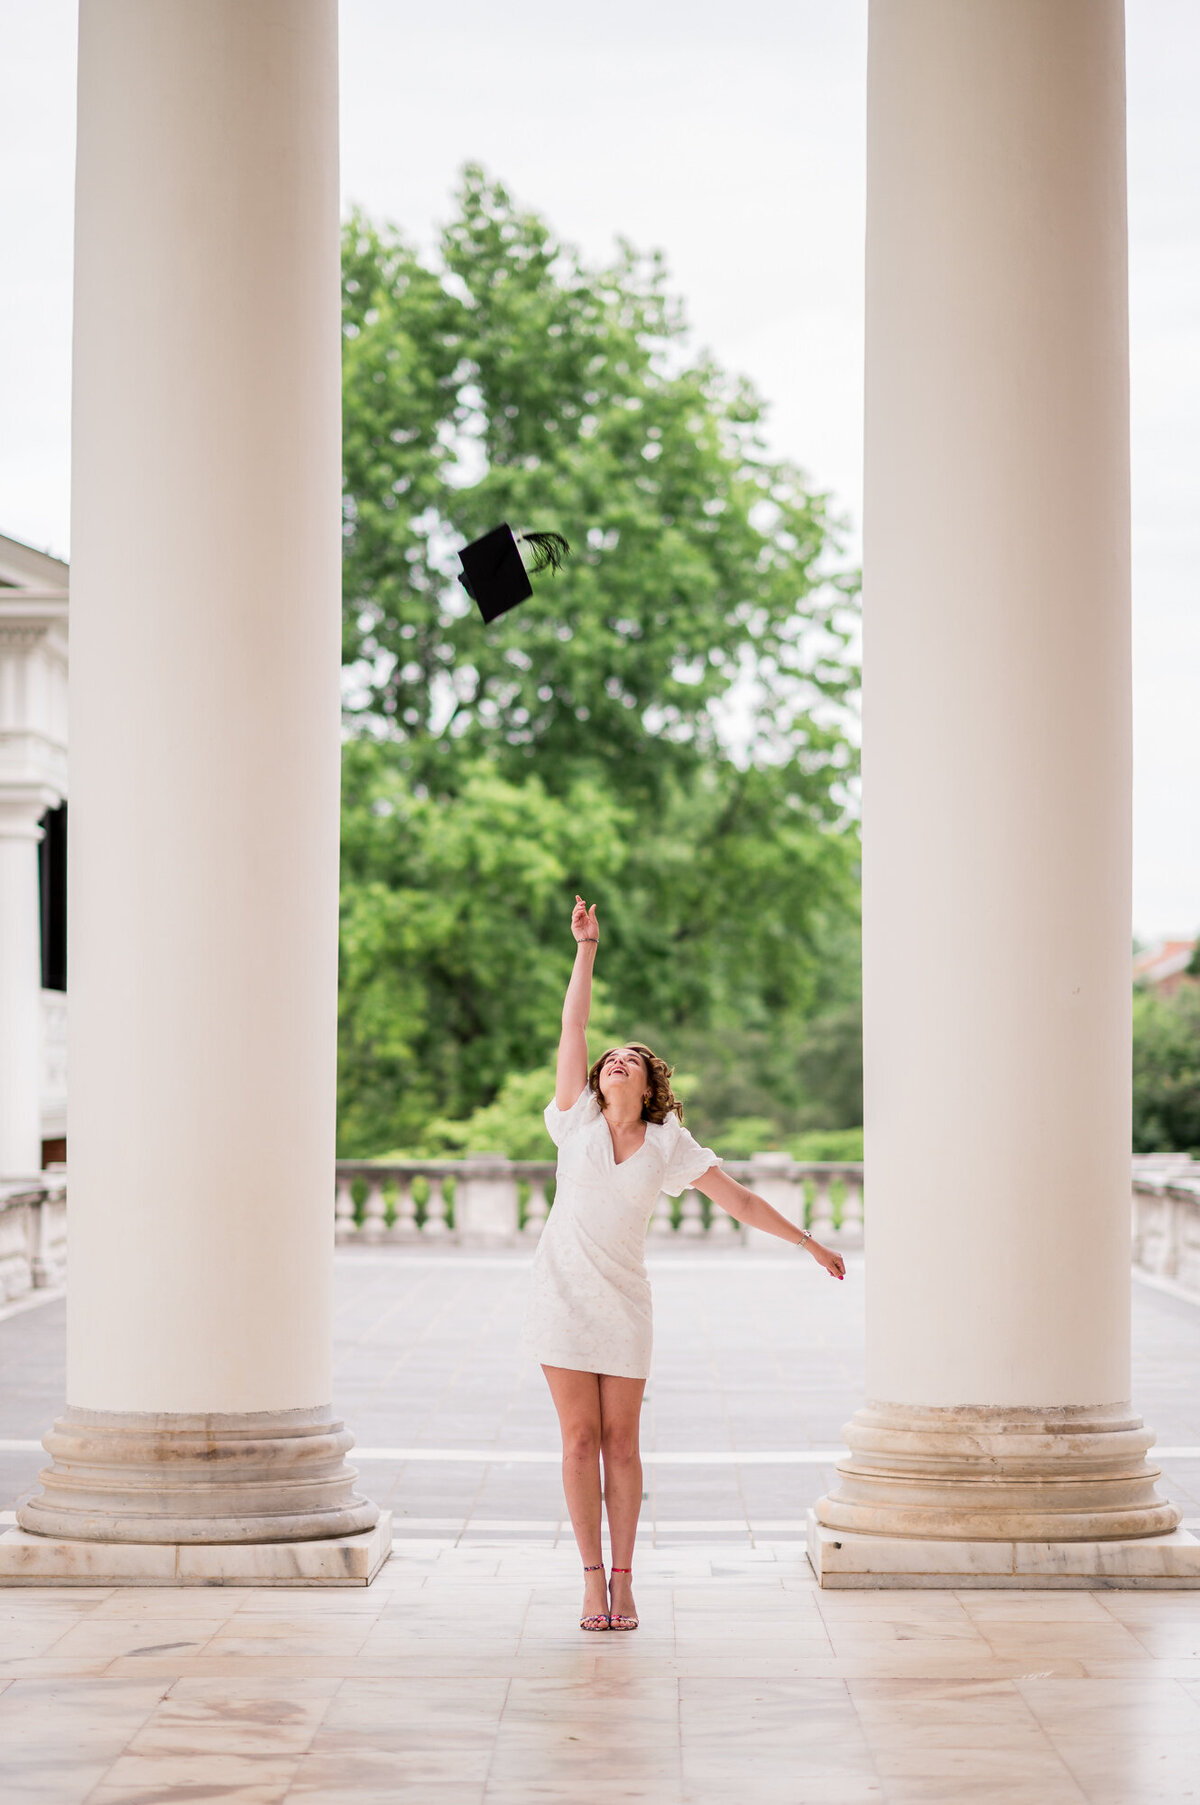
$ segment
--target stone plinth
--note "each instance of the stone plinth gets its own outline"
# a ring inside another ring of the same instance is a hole
[[[816,1511],[808,1512],[808,1558],[821,1587],[827,1589],[1156,1589],[1200,1589],[1200,1540],[1186,1530],[1133,1539],[1054,1542],[910,1538],[859,1534],[828,1529],[818,1522]]]
[[[250,1543],[142,1543],[89,1541],[37,1535],[15,1528],[0,1536],[0,1586],[97,1585],[290,1587],[369,1585],[391,1554],[391,1513],[383,1510],[373,1528],[359,1534],[321,1539]]]

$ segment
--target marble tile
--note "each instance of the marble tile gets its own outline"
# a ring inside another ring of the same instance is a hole
[[[322,1725],[323,1729],[403,1728],[409,1724],[431,1727],[444,1734],[450,1726],[498,1723],[511,1686],[508,1678],[477,1674],[468,1689],[457,1679],[412,1677],[398,1678],[352,1678],[342,1682],[331,1699]]]
[[[200,1686],[190,1680],[184,1693],[176,1690],[148,1718],[127,1744],[126,1753],[139,1756],[194,1754],[218,1747],[222,1754],[261,1755],[300,1753],[311,1743],[329,1704],[327,1684],[305,1697],[258,1685],[248,1693],[238,1687],[219,1683]]]
[[[105,1758],[98,1761],[64,1757],[27,1760],[6,1750],[3,1761],[4,1798],[26,1805],[82,1805],[93,1797],[95,1789],[111,1766],[111,1759]]]
[[[955,1593],[910,1589],[889,1589],[884,1591],[864,1591],[818,1592],[815,1596],[816,1607],[825,1621],[860,1620],[873,1621],[966,1621],[967,1613],[963,1599]]]
[[[180,1753],[122,1754],[103,1775],[103,1784],[110,1789],[174,1789],[197,1788],[220,1789],[218,1797],[241,1785],[274,1786],[286,1790],[295,1776],[299,1757],[295,1754],[265,1755],[227,1753],[217,1748]]]
[[[829,1622],[826,1627],[830,1644],[837,1652],[854,1652],[865,1645],[883,1648],[893,1644],[917,1642],[929,1646],[953,1644],[965,1656],[971,1648],[986,1655],[988,1646],[981,1628],[965,1618],[959,1619],[911,1620],[885,1619],[871,1621],[856,1619]]]
[[[459,1780],[435,1780],[419,1779],[409,1783],[399,1774],[377,1788],[361,1785],[342,1786],[334,1777],[312,1775],[312,1784],[299,1773],[285,1796],[287,1801],[316,1800],[322,1805],[484,1805],[484,1784]],[[105,1805],[97,1793],[94,1805]],[[115,1797],[110,1805],[120,1805]]]
[[[1198,1602],[1194,1619],[1190,1624],[1180,1620],[1170,1623],[1126,1620],[1124,1626],[1146,1652],[1156,1658],[1167,1657],[1200,1658],[1200,1604]]]
[[[966,1671],[953,1678],[926,1676],[899,1677],[892,1679],[859,1679],[849,1682],[847,1689],[856,1703],[883,1705],[902,1702],[937,1704],[947,1702],[966,1704],[979,1702],[985,1705],[1002,1704],[1007,1700],[1020,1709],[1024,1703],[1016,1685],[1010,1678],[980,1677],[972,1671],[973,1663],[968,1663]]]
[[[353,1748],[348,1738],[327,1749],[315,1747],[304,1755],[292,1773],[291,1796],[308,1796],[321,1799],[334,1792],[351,1794],[383,1792],[398,1783],[408,1786],[452,1782],[463,1788],[484,1787],[495,1746],[491,1739],[466,1744],[456,1741],[421,1747],[410,1741],[393,1747]]]
[[[970,1620],[981,1625],[986,1622],[1063,1621],[1094,1623],[1110,1620],[1113,1615],[1107,1601],[1114,1597],[1150,1596],[1127,1594],[1098,1594],[1079,1591],[1001,1592],[969,1591],[956,1595],[963,1610]]]
[[[1143,1645],[1123,1625],[1112,1622],[1046,1621],[1004,1621],[989,1619],[979,1623],[979,1631],[993,1653],[1008,1659],[1029,1660],[1035,1667],[1043,1656],[1060,1656],[1077,1659],[1135,1659],[1144,1652]]]
[[[1040,1784],[1049,1788],[1074,1783],[1074,1777],[1051,1745],[1012,1748],[1006,1744],[990,1748],[976,1743],[966,1746],[909,1746],[900,1738],[895,1744],[874,1744],[872,1752],[879,1774],[886,1780],[924,1778],[942,1780],[957,1779],[965,1792],[972,1794],[977,1783],[1032,1787]]]
[[[87,1794],[84,1805],[167,1805],[167,1801],[184,1801],[190,1797],[210,1804],[219,1796],[219,1805],[283,1805],[290,1792],[290,1781],[283,1781],[245,1782],[222,1786],[219,1795],[203,1785],[189,1793],[182,1789],[169,1789],[165,1793],[161,1782],[139,1787],[121,1783],[113,1787],[104,1782]]]
[[[92,1620],[115,1618],[141,1618],[183,1616],[193,1618],[210,1617],[222,1620],[231,1618],[240,1610],[254,1608],[256,1599],[277,1600],[278,1593],[263,1594],[235,1587],[145,1587],[140,1586],[114,1590],[96,1601],[90,1609],[78,1613]]]
[[[371,1628],[367,1625],[352,1625],[336,1630],[326,1624],[307,1624],[302,1620],[294,1620],[284,1624],[268,1619],[250,1619],[224,1627],[207,1641],[202,1652],[213,1658],[235,1659],[243,1654],[253,1657],[269,1653],[290,1657],[308,1656],[334,1658],[348,1658],[365,1651]]]
[[[47,1652],[59,1658],[129,1655],[139,1652],[199,1652],[211,1639],[219,1623],[210,1616],[190,1617],[182,1614],[177,1616],[98,1618],[93,1616],[76,1624],[61,1635]]]
[[[979,1780],[971,1782],[966,1795],[972,1805],[1092,1805],[1087,1796],[1068,1774],[1058,1781],[1038,1780],[1025,1784],[1002,1780]],[[891,1776],[884,1781],[886,1805],[964,1805],[964,1783],[962,1779],[921,1775],[906,1777]],[[1126,1799],[1122,1805],[1137,1805],[1133,1799]]]

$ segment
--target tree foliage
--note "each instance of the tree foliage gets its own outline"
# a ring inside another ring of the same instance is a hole
[[[597,1027],[674,1047],[727,1049],[762,1117],[789,1126],[851,1126],[853,1078],[833,1112],[796,1078],[796,1057],[815,1016],[854,1013],[857,862],[846,707],[853,691],[854,575],[838,568],[836,525],[797,469],[764,453],[761,401],[705,357],[689,357],[681,308],[669,295],[662,261],[622,246],[612,267],[594,271],[477,169],[468,169],[437,257],[423,258],[394,230],[353,215],[344,240],[345,661],[347,718],[344,800],[340,1143],[346,1153],[417,1144],[433,1120],[464,1120],[552,1056],[572,950],[566,923],[575,890],[598,902],[603,931]],[[574,549],[563,573],[537,579],[534,598],[485,629],[455,580],[457,546],[501,521],[565,532]],[[738,684],[746,730],[736,758],[720,713]]]
[[[1200,1158],[1200,983],[1186,982],[1169,998],[1147,990],[1135,990],[1133,1006],[1133,1152],[1188,1151]]]

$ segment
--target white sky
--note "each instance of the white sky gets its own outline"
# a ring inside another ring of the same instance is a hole
[[[456,0],[442,10],[382,0],[342,0],[343,195],[429,244],[464,161],[477,160],[593,260],[609,256],[617,233],[666,253],[674,290],[685,298],[696,338],[728,368],[748,374],[769,402],[772,447],[801,464],[858,528],[861,493],[863,146],[866,0],[656,0],[611,0],[602,10],[547,0]],[[1128,0],[1134,519],[1135,799],[1134,923],[1142,937],[1200,928],[1200,507],[1200,18],[1195,0]],[[68,556],[69,387],[75,4],[68,0],[0,0],[0,246],[0,532]]]

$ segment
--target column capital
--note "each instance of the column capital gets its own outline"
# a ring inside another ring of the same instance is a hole
[[[46,783],[12,784],[0,782],[0,839],[41,841],[43,834],[41,818],[47,809],[58,806],[64,799],[62,792],[55,787]]]

